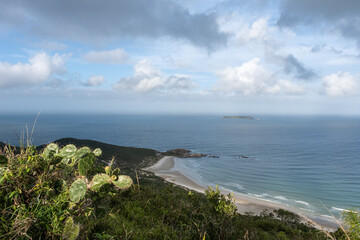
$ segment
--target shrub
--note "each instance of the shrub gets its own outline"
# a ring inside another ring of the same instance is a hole
[[[53,238],[76,239],[82,227],[74,222],[84,216],[88,217],[93,213],[92,197],[104,185],[111,185],[118,189],[128,189],[133,182],[128,176],[120,175],[113,175],[120,170],[111,170],[111,165],[108,169],[108,174],[94,174],[96,158],[102,153],[99,148],[92,151],[86,147],[78,149],[73,145],[68,145],[61,149],[56,144],[50,143],[40,155],[34,147],[22,148],[18,155],[9,147],[5,147],[0,167],[0,209],[1,213],[0,224],[0,236],[7,238],[32,238],[36,239]],[[92,177],[92,181],[88,181],[88,177]]]
[[[348,210],[343,212],[343,218],[345,223],[346,233],[350,239],[355,240],[359,240],[360,238],[360,215],[358,211],[354,210]]]

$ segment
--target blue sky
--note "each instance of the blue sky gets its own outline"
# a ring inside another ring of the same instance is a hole
[[[272,1],[268,0],[116,0],[100,1],[96,0],[60,1],[36,0],[32,1],[20,0],[0,0],[0,102],[0,112],[59,113],[205,114],[317,114],[360,115],[360,103],[360,2],[356,0],[305,0],[301,1],[289,0]]]

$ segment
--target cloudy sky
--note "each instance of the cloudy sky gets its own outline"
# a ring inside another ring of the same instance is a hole
[[[60,1],[38,0],[0,0],[0,112],[54,113],[101,113],[220,114],[312,114],[360,115],[360,1],[356,0],[178,0],[64,0]]]

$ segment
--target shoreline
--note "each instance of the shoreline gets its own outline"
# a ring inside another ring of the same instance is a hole
[[[264,210],[268,210],[271,212],[278,209],[284,209],[294,213],[300,216],[301,222],[310,224],[310,225],[322,230],[331,231],[335,231],[339,226],[335,220],[312,216],[307,216],[303,213],[300,213],[296,208],[260,199],[243,194],[239,193],[233,193],[234,200],[237,207],[237,213],[244,214],[251,211],[255,215],[260,215]],[[175,157],[171,156],[165,156],[158,161],[153,165],[149,167],[142,169],[153,173],[157,176],[161,177],[167,181],[172,183],[186,188],[192,190],[202,193],[204,193],[207,187],[200,185],[190,178],[182,173],[180,170],[175,168]],[[226,195],[233,192],[219,188],[220,192]]]

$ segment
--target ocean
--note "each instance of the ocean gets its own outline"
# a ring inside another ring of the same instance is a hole
[[[328,216],[332,214],[338,217],[342,210],[360,208],[360,117],[310,116],[255,116],[259,120],[239,119],[224,119],[220,116],[198,116],[84,115],[40,114],[35,127],[33,145],[40,145],[65,137],[95,140],[116,145],[151,148],[163,151],[175,148],[186,148],[195,152],[213,155],[219,157],[176,159],[176,165],[183,173],[202,185],[211,186],[218,184],[221,188],[294,207],[309,214]],[[18,145],[21,133],[26,131],[25,124],[30,130],[37,114],[0,114],[0,141]]]

